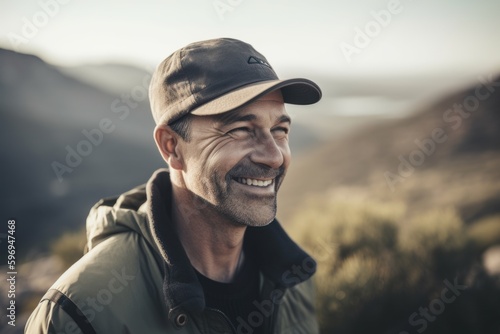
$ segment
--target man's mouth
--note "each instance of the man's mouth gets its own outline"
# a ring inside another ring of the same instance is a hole
[[[274,183],[274,179],[270,179],[264,180],[254,179],[248,178],[239,177],[233,179],[239,183],[246,185],[258,187],[267,187]]]

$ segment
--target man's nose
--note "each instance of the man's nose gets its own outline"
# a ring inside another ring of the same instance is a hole
[[[265,133],[261,133],[256,140],[254,149],[251,154],[250,158],[254,163],[258,164],[265,165],[271,168],[276,169],[282,166],[284,162],[284,157],[282,149],[277,143],[275,139],[269,131]]]

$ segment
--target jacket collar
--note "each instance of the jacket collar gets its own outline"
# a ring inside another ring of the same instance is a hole
[[[170,212],[172,188],[168,170],[160,169],[155,172],[147,184],[146,188],[147,200],[147,211],[151,231],[156,244],[164,261],[164,281],[163,285],[165,301],[170,311],[169,316],[176,310],[183,309],[192,312],[201,312],[205,307],[204,293],[193,268],[174,230],[171,220]],[[277,220],[264,227],[248,227],[245,237],[259,264],[261,272],[277,286],[289,288],[310,278],[316,270],[316,262],[294,242],[290,239]],[[296,272],[301,269],[300,275]]]

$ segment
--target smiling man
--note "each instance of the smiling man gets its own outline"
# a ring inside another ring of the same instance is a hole
[[[26,333],[316,333],[318,329],[315,317],[312,278],[316,263],[288,237],[276,219],[277,194],[291,160],[288,139],[291,123],[284,103],[307,105],[319,101],[322,93],[316,84],[306,79],[279,80],[268,61],[250,45],[234,39],[216,39],[191,44],[175,52],[159,65],[152,79],[150,90],[151,107],[156,124],[154,136],[159,151],[170,168],[156,171],[147,184],[136,188],[116,198],[104,199],[93,207],[87,221],[87,253],[58,280],[43,298],[27,324]]]

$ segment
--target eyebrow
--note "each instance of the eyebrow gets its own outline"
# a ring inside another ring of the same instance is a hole
[[[227,112],[229,113],[224,113],[216,116],[215,119],[216,122],[219,123],[224,126],[230,125],[230,124],[238,122],[252,121],[257,119],[257,116],[253,114],[242,115],[238,115],[238,113],[237,113]],[[291,118],[287,115],[283,115],[278,118],[278,122],[276,123],[291,123]]]
[[[257,119],[256,115],[252,114],[242,115],[238,115],[240,114],[232,112],[228,112],[216,116],[215,119],[216,122],[219,123],[224,126],[234,123],[239,122],[252,121]]]
[[[292,123],[291,118],[287,115],[283,115],[278,119],[278,123],[287,123],[291,124]]]

